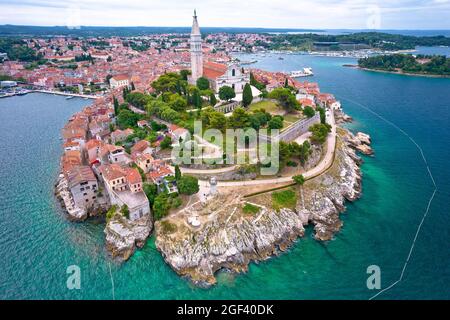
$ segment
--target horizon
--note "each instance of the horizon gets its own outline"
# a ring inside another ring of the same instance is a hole
[[[176,0],[155,0],[150,3],[140,0],[125,4],[118,0],[84,0],[63,2],[55,0],[20,0],[12,2],[5,0],[0,0],[0,18],[4,25],[39,27],[77,26],[96,27],[186,27],[190,25],[194,9],[197,9],[200,27],[213,28],[307,29],[354,30],[450,30],[450,22],[447,18],[450,13],[450,0],[402,0],[393,4],[386,0],[371,1],[351,0],[306,0],[301,3],[293,3],[287,0],[274,1],[268,0],[250,0],[242,3],[237,0],[231,0],[215,3],[210,0],[196,0],[186,3]],[[235,27],[222,27],[227,25],[239,25]]]
[[[299,28],[291,27],[261,27],[257,26],[253,27],[239,26],[210,26],[206,25],[200,27],[204,29],[252,29],[275,30],[289,30],[318,32],[333,31],[356,31],[371,32],[394,31],[450,31],[450,28],[426,28],[422,29],[416,28],[411,29],[409,28],[382,28],[378,29],[360,28],[313,28],[305,27]],[[192,27],[188,25],[182,25],[178,26],[174,25],[169,25],[165,26],[161,25],[122,25],[118,26],[110,25],[81,25],[76,28],[184,28],[189,29]],[[67,28],[67,25],[41,25],[11,24],[0,24],[0,27],[12,26],[13,27],[26,27],[49,28]]]

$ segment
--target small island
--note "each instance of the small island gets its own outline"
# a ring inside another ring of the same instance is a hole
[[[450,59],[444,56],[434,55],[421,55],[399,54],[394,54],[390,55],[381,55],[358,59],[358,67],[364,70],[394,73],[408,75],[439,77],[450,77]]]

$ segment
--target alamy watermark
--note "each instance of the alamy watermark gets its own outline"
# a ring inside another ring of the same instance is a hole
[[[379,266],[375,265],[371,265],[367,267],[367,274],[371,275],[367,278],[366,284],[368,289],[372,290],[376,289],[377,290],[381,289],[381,270]]]
[[[66,273],[69,275],[66,282],[67,289],[72,290],[80,290],[81,288],[81,270],[79,266],[75,265],[67,266]]]

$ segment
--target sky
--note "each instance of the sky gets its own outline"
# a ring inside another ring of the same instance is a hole
[[[64,1],[50,0],[0,0],[0,24],[52,26],[129,26],[189,26],[192,21],[193,9],[197,9],[200,26],[207,27],[251,27],[274,28],[324,29],[407,29],[412,30],[427,29],[450,30],[450,0],[217,0],[71,0]]]

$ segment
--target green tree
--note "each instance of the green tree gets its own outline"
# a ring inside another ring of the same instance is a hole
[[[120,211],[123,216],[128,219],[129,219],[130,212],[128,207],[126,204],[121,207],[121,211]]]
[[[217,111],[215,111],[210,115],[209,122],[209,128],[212,128],[217,129],[223,132],[226,130],[227,122],[226,116],[222,113]]]
[[[210,88],[210,84],[207,78],[203,77],[201,77],[197,79],[196,84],[199,90],[206,90]]]
[[[166,216],[169,212],[171,206],[168,200],[168,195],[164,193],[162,193],[155,197],[153,208],[153,215],[155,220],[159,220]]]
[[[250,84],[246,83],[248,84],[245,84],[243,92],[243,100],[242,102],[244,107],[246,108],[251,104],[253,100],[253,96]]]
[[[143,186],[143,190],[147,197],[149,201],[151,207],[153,206],[155,199],[158,193],[157,186],[154,184],[145,183]]]
[[[113,100],[114,110],[115,115],[117,116],[119,111],[119,103],[117,98],[113,96]]]
[[[123,109],[121,110],[120,110],[118,115],[117,118],[117,124],[123,131],[123,129],[132,128],[136,126],[138,121],[141,120],[141,116],[127,109]]]
[[[201,108],[202,104],[202,99],[199,90],[197,89],[192,92],[192,102],[193,106],[197,108]]]
[[[320,113],[321,123],[324,124],[326,123],[326,112],[324,108],[320,107],[316,107],[316,110]]]
[[[271,129],[282,129],[283,127],[283,118],[280,116],[274,116],[268,123],[268,128]]]
[[[305,106],[302,111],[305,116],[309,118],[312,118],[315,114],[315,110],[310,106]]]
[[[228,119],[228,127],[235,128],[233,129],[242,128],[246,128],[250,126],[250,119],[249,115],[246,111],[246,110],[240,107],[239,107],[234,110],[232,114]]]
[[[288,112],[290,112],[296,109],[300,106],[295,96],[291,91],[290,89],[286,88],[276,88],[269,94],[269,98],[277,100],[282,107]]]
[[[183,176],[177,183],[177,185],[178,189],[181,194],[191,195],[195,194],[199,192],[199,186],[198,179],[192,176]]]
[[[160,145],[161,149],[165,150],[166,149],[170,149],[172,145],[172,139],[168,136],[166,136],[163,141],[162,141]]]
[[[294,182],[298,185],[303,185],[305,183],[305,179],[303,175],[295,175],[297,176],[293,176],[293,178]]]
[[[314,125],[310,127],[309,131],[312,133],[311,137],[311,141],[316,144],[322,144],[325,142],[329,132],[331,131],[331,126],[327,124],[314,124]]]
[[[229,101],[237,96],[233,88],[228,86],[224,86],[219,89],[219,98],[224,101]]]
[[[179,165],[176,165],[175,168],[175,180],[179,181],[180,180],[182,176],[181,171]]]
[[[210,104],[210,105],[214,107],[217,103],[217,101],[216,97],[214,93],[211,93],[210,98],[209,96]]]
[[[188,79],[188,77],[191,73],[191,71],[189,70],[181,70],[180,73],[181,79],[185,81],[189,80]]]
[[[168,73],[163,75],[162,75],[155,81],[151,84],[157,93],[169,92],[176,93],[180,91],[182,78],[180,74],[174,73]]]
[[[175,97],[171,98],[169,104],[172,109],[179,112],[185,111],[187,107],[187,102],[184,98],[177,94],[176,93]]]

